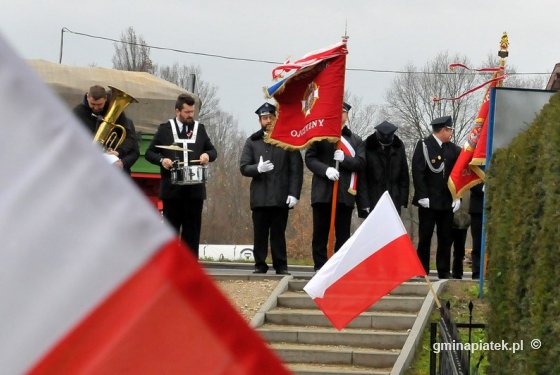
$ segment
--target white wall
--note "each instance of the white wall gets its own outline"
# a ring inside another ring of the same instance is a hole
[[[204,259],[211,259],[216,261],[225,260],[237,260],[254,261],[253,252],[253,245],[219,245],[210,244],[206,245],[199,245],[199,258]]]

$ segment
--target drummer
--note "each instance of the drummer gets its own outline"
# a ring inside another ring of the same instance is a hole
[[[159,165],[161,177],[160,196],[163,203],[163,215],[181,236],[182,240],[186,243],[194,255],[198,258],[203,203],[206,198],[205,184],[177,185],[171,183],[171,168],[192,165],[206,165],[217,158],[217,153],[203,125],[194,120],[195,108],[195,101],[193,97],[187,94],[180,94],[175,105],[175,117],[161,124],[156,133],[145,154],[146,160],[153,164]],[[179,151],[157,146],[176,145]]]

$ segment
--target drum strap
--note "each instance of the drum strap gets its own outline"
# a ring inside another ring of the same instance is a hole
[[[179,138],[177,131],[177,119],[169,119],[169,123],[170,123],[173,135],[174,143],[180,143],[185,150],[183,152],[183,160],[187,166],[189,161],[187,148],[188,144],[192,144],[196,142],[196,138],[198,129],[198,121],[195,121],[193,129],[192,138],[188,139]],[[187,126],[184,123],[183,126]]]

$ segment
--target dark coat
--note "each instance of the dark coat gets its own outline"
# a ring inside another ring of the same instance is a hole
[[[299,151],[288,151],[273,145],[264,142],[263,138],[264,134],[263,130],[259,130],[248,138],[245,143],[240,160],[240,170],[242,175],[248,177],[252,177],[250,188],[250,203],[251,209],[262,207],[287,207],[286,201],[289,194],[299,200],[301,191],[303,179],[303,161]],[[262,174],[258,172],[257,167],[261,156],[264,161],[269,160],[274,166],[273,170]]]
[[[483,210],[484,193],[482,190],[483,184],[479,184],[474,186],[470,189],[471,194],[470,197],[469,214],[482,214]]]
[[[418,207],[418,200],[424,198],[429,198],[430,202],[430,208],[436,210],[447,210],[451,209],[453,199],[448,187],[448,181],[449,175],[459,155],[461,149],[455,144],[451,142],[445,143],[440,147],[433,135],[431,135],[420,141],[419,140],[415,148],[412,160],[412,173],[414,188],[415,190],[412,203]],[[443,163],[444,167],[442,172],[436,173],[431,171],[427,163],[430,163],[434,169],[438,169]],[[428,160],[425,159],[423,149],[423,143],[427,144]]]
[[[305,161],[306,165],[313,173],[311,197],[311,201],[312,205],[318,203],[331,203],[332,197],[333,181],[329,180],[325,174],[328,167],[335,167],[335,162],[333,158],[336,148],[336,144],[323,140],[312,144],[307,150],[305,154]],[[364,144],[360,137],[354,134],[345,126],[342,131],[342,136],[346,138],[352,146],[356,152],[354,157],[345,156],[344,161],[339,164],[339,173],[340,171],[337,202],[345,205],[349,207],[354,207],[356,197],[348,192],[350,186],[351,172],[361,172],[365,165],[365,151]]]
[[[160,192],[160,199],[167,199],[182,197],[192,199],[202,200],[206,198],[206,193],[205,184],[181,185],[172,185],[170,179],[171,175],[170,171],[162,167],[160,161],[163,157],[175,160],[183,161],[183,152],[157,148],[156,145],[169,145],[174,144],[173,134],[169,121],[160,125],[145,154],[146,160],[153,164],[160,166],[161,181]],[[195,142],[187,146],[193,152],[189,152],[189,159],[194,160],[199,159],[202,153],[207,153],[211,163],[217,158],[217,151],[212,144],[203,124],[199,124]]]
[[[116,150],[119,154],[119,158],[122,160],[125,171],[130,173],[130,169],[139,157],[139,150],[138,141],[133,121],[126,116],[124,112],[122,112],[115,122],[115,123],[124,127],[127,133],[124,141]],[[95,135],[97,128],[101,122],[100,118],[93,116],[93,113],[87,102],[87,95],[85,95],[83,101],[73,109],[73,112],[86,127],[92,135]],[[100,115],[102,118],[108,111],[109,102],[107,102]]]
[[[400,206],[407,207],[408,203],[409,189],[409,179],[408,164],[403,143],[396,135],[391,146],[382,147],[375,133],[367,138],[365,142],[365,149],[366,165],[364,171],[360,174],[358,182],[359,186],[359,194],[358,207],[361,209],[369,208],[371,211],[375,206],[383,193],[388,191],[396,208],[400,210]]]

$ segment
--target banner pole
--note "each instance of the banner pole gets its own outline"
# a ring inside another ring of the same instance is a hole
[[[332,202],[331,209],[331,216],[329,232],[327,258],[330,259],[334,252],[334,231],[336,215],[336,211],[338,191],[339,181],[335,180],[333,184]],[[335,167],[338,172],[339,169],[339,161],[335,161]],[[336,149],[340,149],[340,139],[337,143]]]

